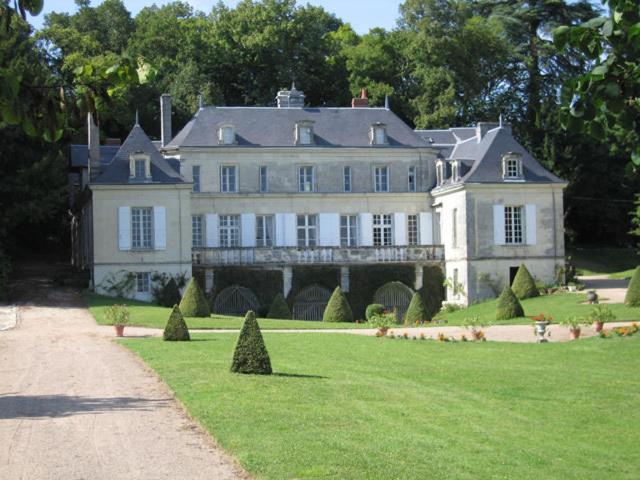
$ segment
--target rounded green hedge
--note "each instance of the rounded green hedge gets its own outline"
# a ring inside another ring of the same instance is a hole
[[[375,304],[371,304],[366,307],[365,316],[366,320],[369,321],[373,316],[382,314],[385,310],[385,306],[381,304],[377,304],[373,303]]]
[[[254,311],[248,311],[235,348],[231,369],[232,372],[245,374],[256,374],[267,375],[272,373],[272,369],[270,360]]]
[[[209,317],[211,313],[207,299],[194,278],[192,277],[180,302],[179,307],[183,315],[187,317]]]
[[[425,307],[422,296],[420,292],[413,293],[413,295],[405,316],[404,321],[404,325],[411,326],[428,321],[430,317]]]
[[[291,319],[292,315],[288,305],[282,293],[278,293],[273,300],[269,309],[267,316],[267,318],[274,319]]]
[[[511,288],[507,285],[503,290],[498,299],[496,316],[496,320],[505,320],[524,316],[524,311],[518,299],[513,292]]]
[[[640,265],[635,270],[633,275],[628,286],[627,291],[625,297],[625,305],[632,307],[636,307],[640,306]]]
[[[330,298],[323,315],[323,322],[353,322],[353,316],[351,308],[346,298],[342,292],[340,286],[335,288],[335,289]]]

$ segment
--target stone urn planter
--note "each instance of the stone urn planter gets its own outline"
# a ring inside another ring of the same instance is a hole
[[[123,337],[124,335],[124,331],[125,325],[114,325],[114,327],[116,334],[117,337]]]
[[[543,321],[535,321],[535,332],[537,339],[537,343],[547,343],[548,341],[545,337],[546,332],[546,328],[550,323],[551,322],[545,320]]]
[[[579,328],[570,328],[569,332],[570,334],[570,338],[571,340],[575,340],[579,339],[581,333],[581,329]]]
[[[591,304],[597,304],[598,302],[598,294],[593,290],[589,290],[586,295],[588,303]]]

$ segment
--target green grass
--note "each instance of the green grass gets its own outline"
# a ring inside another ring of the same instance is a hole
[[[137,353],[164,378],[190,413],[258,479],[599,479],[636,479],[640,468],[640,408],[640,378],[637,373],[637,361],[640,356],[640,337],[584,340],[563,344],[455,343],[387,339],[334,334],[264,334],[276,376],[245,376],[228,372],[237,334],[196,335],[193,342],[163,342],[158,339],[126,339],[123,344]]]
[[[567,255],[571,257],[572,262],[576,267],[577,275],[597,275],[608,274],[612,278],[631,278],[625,276],[629,270],[634,269],[640,262],[640,257],[635,249],[615,248],[582,248],[575,247],[567,249]]]
[[[481,320],[495,325],[504,324],[526,324],[531,322],[530,316],[535,316],[541,313],[552,316],[555,322],[561,321],[570,315],[585,316],[589,314],[593,306],[586,303],[586,295],[574,293],[559,293],[551,295],[547,295],[521,300],[526,317],[522,317],[503,321],[495,321],[497,300],[490,300],[450,313],[439,313],[437,318],[444,321],[449,325],[463,325],[465,317],[479,316]],[[617,321],[633,321],[640,320],[640,307],[631,308],[621,304],[607,304],[617,317]]]
[[[633,275],[635,268],[631,268],[631,269],[618,272],[609,275],[609,278],[614,279],[630,279]]]
[[[98,324],[104,325],[108,324],[104,314],[105,309],[112,304],[125,304],[129,307],[130,315],[130,325],[153,328],[164,328],[171,312],[170,308],[161,307],[153,304],[127,299],[109,297],[87,293],[85,299],[90,311],[96,320]],[[259,319],[260,329],[329,329],[366,328],[365,324],[347,323],[326,323],[314,321],[266,319]],[[241,329],[243,322],[243,317],[213,315],[209,318],[202,318],[188,317],[184,318],[189,329]]]

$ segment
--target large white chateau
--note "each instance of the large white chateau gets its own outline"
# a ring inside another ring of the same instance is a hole
[[[369,108],[365,92],[347,108],[318,108],[305,106],[303,92],[293,89],[278,92],[276,107],[204,107],[173,137],[170,95],[161,96],[162,141],[152,142],[137,122],[120,147],[100,145],[98,129],[90,118],[88,146],[72,146],[72,161],[78,184],[74,210],[74,264],[91,272],[91,285],[98,293],[113,294],[115,282],[126,296],[149,301],[156,274],[196,276],[210,295],[215,312],[242,313],[246,308],[263,309],[279,291],[290,301],[295,318],[319,319],[332,288],[339,284],[347,292],[357,318],[362,318],[364,306],[375,301],[404,311],[414,290],[422,290],[432,305],[439,304],[446,283],[446,301],[467,304],[489,297],[512,279],[518,266],[524,262],[537,280],[553,283],[557,269],[564,264],[563,189],[567,184],[543,168],[515,139],[508,125],[479,123],[476,127],[414,131],[388,108]]]

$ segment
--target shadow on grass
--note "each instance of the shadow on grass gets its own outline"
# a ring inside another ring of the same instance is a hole
[[[328,379],[329,377],[317,375],[298,374],[292,373],[275,372],[271,375],[279,377],[300,378],[321,379]]]

